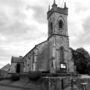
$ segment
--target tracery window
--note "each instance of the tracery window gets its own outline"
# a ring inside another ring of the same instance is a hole
[[[50,29],[53,30],[53,24],[54,23],[50,22]]]
[[[64,47],[62,45],[60,48],[60,59],[63,63],[64,59]]]
[[[61,20],[60,19],[58,23],[59,25],[59,29],[62,29],[63,27],[63,21]]]

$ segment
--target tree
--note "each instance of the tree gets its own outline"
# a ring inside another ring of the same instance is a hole
[[[88,74],[89,70],[88,72],[88,68],[90,67],[90,64],[88,64],[89,60],[89,56],[90,57],[88,52],[83,48],[79,48],[75,50],[72,49],[72,56],[74,57],[72,57],[74,61],[74,63],[76,66],[76,71],[81,74]]]

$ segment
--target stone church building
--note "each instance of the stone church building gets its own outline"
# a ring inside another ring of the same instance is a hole
[[[64,3],[64,7],[62,8],[63,7],[58,7],[56,3],[55,4],[55,0],[51,8],[50,7],[47,13],[48,27],[48,36],[46,41],[42,42],[39,44],[35,45],[35,47],[31,50],[23,57],[19,56],[21,57],[12,57],[11,63],[11,67],[9,72],[12,73],[25,73],[37,71],[45,72],[56,73],[62,72],[62,70],[65,70],[65,72],[74,72],[74,63],[72,59],[72,55],[71,50],[69,44],[68,27],[68,20],[67,22],[68,14],[68,9],[66,5],[66,3]]]

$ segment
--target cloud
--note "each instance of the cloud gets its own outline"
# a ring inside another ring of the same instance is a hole
[[[0,53],[0,61],[1,63],[0,68],[3,64],[4,65],[9,62],[10,62],[11,56],[24,56],[28,51],[34,47],[34,45],[39,43],[47,39],[48,26],[47,23],[47,12],[49,3],[52,4],[53,2],[52,0],[48,1],[48,0],[11,0],[0,0],[0,49],[2,53]],[[90,46],[89,37],[90,37],[89,32],[90,24],[89,26],[90,20],[90,2],[89,0],[85,1],[79,0],[70,0],[72,1],[67,1],[67,5],[69,8],[68,25],[69,29],[70,42],[70,46],[74,48],[82,47],[86,47],[86,49],[90,52],[89,44]],[[57,2],[58,6],[62,5],[62,0],[61,1],[57,0]]]
[[[88,2],[79,0],[74,0],[72,1],[68,1],[69,13],[68,21],[69,23],[68,22],[69,27],[69,31],[70,41],[70,46],[74,48],[77,48],[82,47],[86,48],[86,50],[90,52],[89,44],[90,46],[89,38],[90,34],[89,36],[89,32],[88,32],[90,27],[89,26],[89,22],[90,18],[89,20],[90,14],[90,4],[89,6],[90,2],[89,0],[86,1]]]
[[[80,44],[84,46],[85,45],[90,45],[89,39],[90,37],[90,16],[88,17],[84,20],[84,21],[82,26],[84,31],[84,33],[82,35],[81,33],[77,41],[77,44]]]
[[[28,9],[27,8],[28,4],[22,2],[26,2],[24,0],[20,1],[22,0],[16,0],[12,1],[10,0],[1,0],[0,3],[1,4],[0,7],[0,51],[1,49],[0,58],[0,62],[4,65],[8,62],[10,62],[11,58],[11,56],[17,56],[21,55],[24,56],[28,51],[34,47],[34,45],[40,42],[41,42],[41,40],[43,41],[46,36],[47,35],[43,32],[41,32],[41,28],[42,29],[40,26],[46,27],[46,24],[40,22],[39,17],[43,16],[42,15],[38,17],[36,17],[37,11],[41,12],[38,10],[40,9],[41,11],[41,9],[38,5],[38,7],[33,6],[32,8]]]
[[[46,15],[46,11],[45,8],[42,8],[41,6],[33,6],[33,7],[31,7],[32,10],[35,12],[33,16],[35,20],[37,20],[39,23],[46,23],[46,16],[48,16]],[[29,8],[30,8],[30,7]]]

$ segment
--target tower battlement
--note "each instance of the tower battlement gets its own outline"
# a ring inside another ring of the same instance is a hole
[[[55,2],[52,6],[52,8],[48,10],[47,14],[47,18],[49,18],[54,12],[66,15],[68,15],[68,8],[66,7],[66,3],[64,3],[64,7],[62,8],[63,7],[58,7],[56,3]]]

